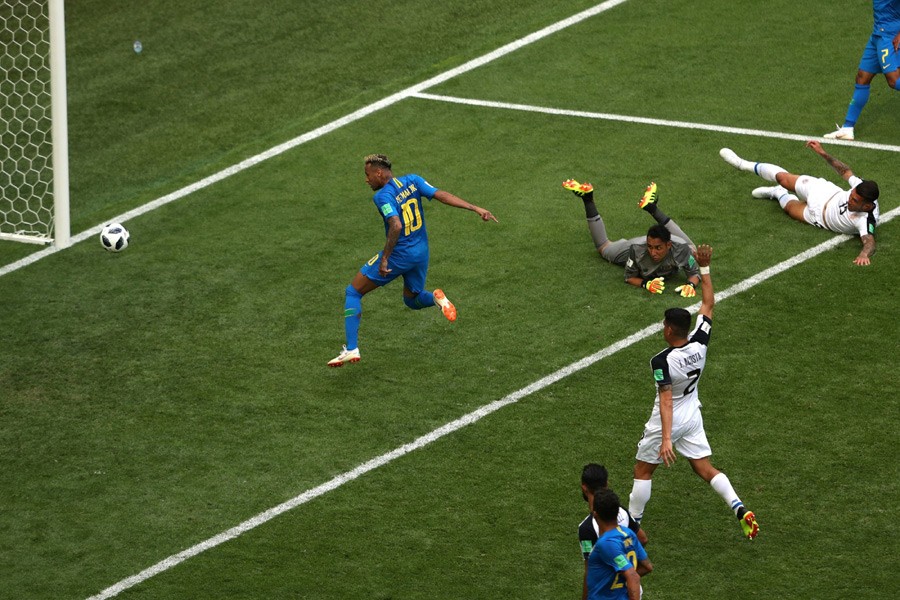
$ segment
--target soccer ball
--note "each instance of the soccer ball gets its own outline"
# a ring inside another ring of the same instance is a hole
[[[120,223],[111,223],[103,227],[100,234],[100,240],[103,247],[107,250],[113,252],[118,252],[123,250],[128,246],[129,238],[129,233]]]

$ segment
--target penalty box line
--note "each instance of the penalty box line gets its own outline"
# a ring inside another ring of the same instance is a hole
[[[900,146],[865,142],[822,138],[822,137],[726,126],[624,115],[553,108],[531,105],[482,100],[420,92],[410,94],[413,98],[487,108],[491,108],[581,118],[612,121],[678,128],[709,131],[721,133],[799,141],[817,140],[824,143],[891,152],[900,152]]]
[[[500,399],[485,405],[410,442],[370,460],[249,519],[221,533],[169,557],[146,569],[111,586],[87,600],[106,600],[189,559],[260,526],[280,515],[311,501],[393,461],[424,447],[456,431],[473,424],[497,411],[544,389],[555,383],[651,336],[662,330],[662,323],[654,323],[592,354],[566,366]],[[748,290],[755,286],[853,238],[847,235],[838,235],[814,247],[758,273],[716,294],[716,298],[719,302]],[[900,206],[882,216],[881,222],[885,223],[900,214]],[[702,304],[698,302],[687,308],[693,315]]]

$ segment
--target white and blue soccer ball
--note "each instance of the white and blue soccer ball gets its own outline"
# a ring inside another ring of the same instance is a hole
[[[107,250],[113,252],[119,252],[127,248],[130,236],[128,231],[120,223],[110,223],[103,227],[100,234],[100,240],[103,247]]]

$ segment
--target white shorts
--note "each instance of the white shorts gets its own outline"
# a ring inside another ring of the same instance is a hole
[[[818,178],[805,175],[800,175],[796,181],[795,186],[795,192],[800,199],[806,202],[806,206],[804,210],[804,218],[810,225],[826,228],[823,216],[823,211],[828,201],[837,194],[846,191],[835,184],[823,178]]]
[[[711,456],[711,449],[704,430],[702,415],[698,410],[694,418],[684,423],[673,424],[672,439],[674,449],[683,456],[690,459],[697,459]],[[652,464],[659,464],[663,462],[659,455],[662,437],[662,429],[660,417],[657,412],[646,424],[642,437],[638,444],[636,459],[640,461]]]

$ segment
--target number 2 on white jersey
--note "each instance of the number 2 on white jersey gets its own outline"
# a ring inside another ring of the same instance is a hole
[[[696,387],[697,382],[702,371],[701,369],[696,369],[689,371],[686,375],[689,381],[688,386],[683,390],[683,395],[687,395],[693,392]]]

